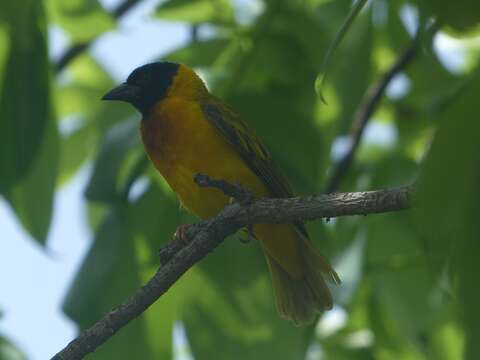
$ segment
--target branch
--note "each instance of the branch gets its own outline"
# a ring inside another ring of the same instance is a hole
[[[355,114],[350,131],[350,146],[347,152],[335,166],[332,171],[325,191],[329,193],[336,191],[351,164],[361,140],[366,126],[372,115],[375,111],[387,87],[393,78],[407,66],[415,56],[418,50],[419,36],[419,30],[409,46],[397,59],[392,65],[383,75],[376,84],[372,85],[368,90],[363,100],[359,106]]]
[[[187,229],[187,236],[189,241],[186,245],[176,241],[170,242],[161,249],[161,260],[163,264],[151,279],[131,297],[108,313],[92,327],[85,330],[62,350],[51,359],[54,360],[76,360],[81,359],[106,341],[125,325],[140,315],[161,296],[191,267],[219,245],[226,237],[251,224],[264,223],[286,223],[351,215],[363,215],[403,210],[412,206],[413,187],[402,187],[397,189],[346,193],[339,193],[316,196],[279,199],[261,199],[249,203],[236,202],[227,206],[214,218],[194,224]]]
[[[62,71],[71,61],[83,52],[88,49],[91,44],[92,44],[93,40],[74,44],[60,56],[59,60],[55,63],[55,72],[58,73]],[[127,13],[133,6],[140,2],[140,0],[125,0],[114,9],[111,15],[113,18],[117,20]]]

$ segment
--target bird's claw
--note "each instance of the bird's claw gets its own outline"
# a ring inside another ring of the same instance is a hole
[[[188,245],[190,241],[190,240],[187,233],[189,228],[191,227],[191,224],[183,224],[178,227],[175,232],[173,236],[173,240],[178,241],[184,246]]]

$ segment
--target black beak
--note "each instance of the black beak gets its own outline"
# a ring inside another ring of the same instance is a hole
[[[128,83],[124,83],[114,88],[103,96],[101,100],[114,100],[123,101],[127,102],[132,103],[139,99],[140,93],[140,88],[136,86],[127,84]]]

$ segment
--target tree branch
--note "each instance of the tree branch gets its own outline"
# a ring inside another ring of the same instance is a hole
[[[363,215],[403,210],[412,206],[413,188],[408,186],[395,189],[347,193],[339,193],[316,196],[279,199],[260,199],[249,203],[236,202],[227,206],[215,217],[192,225],[187,231],[188,245],[175,240],[165,245],[160,251],[162,265],[153,277],[131,297],[108,313],[90,328],[85,330],[62,350],[51,359],[56,360],[78,360],[92,352],[111,337],[126,324],[140,315],[161,296],[191,267],[219,245],[226,237],[251,224],[264,223],[285,223],[351,215]]]
[[[334,167],[329,178],[325,192],[330,193],[336,191],[338,188],[354,158],[356,151],[359,146],[366,126],[372,115],[375,111],[387,87],[393,78],[407,66],[415,56],[418,50],[419,36],[419,30],[409,46],[397,59],[392,65],[383,75],[376,84],[372,85],[368,90],[363,100],[355,113],[349,135],[350,145],[346,153],[338,162]]]
[[[62,71],[71,61],[83,52],[88,49],[91,44],[92,44],[93,40],[74,44],[61,55],[55,65],[55,72],[58,73]],[[119,19],[124,15],[141,0],[125,0],[114,9],[111,15],[114,19]]]

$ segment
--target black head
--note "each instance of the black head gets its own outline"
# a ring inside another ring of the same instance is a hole
[[[115,100],[128,102],[137,108],[145,117],[155,104],[165,96],[179,67],[179,64],[168,62],[156,62],[141,66],[134,70],[129,76],[126,82],[113,89],[103,96],[101,100]]]

